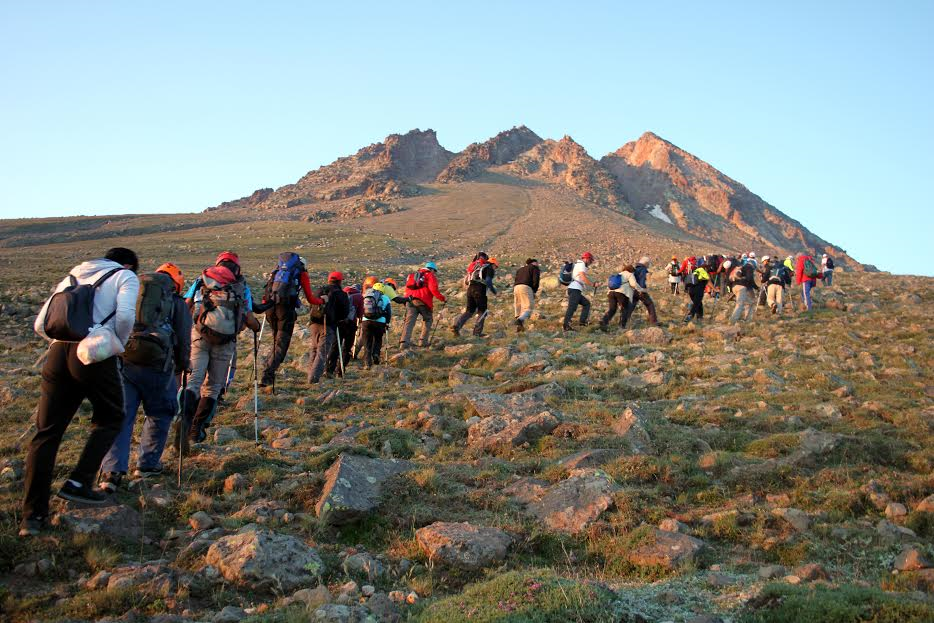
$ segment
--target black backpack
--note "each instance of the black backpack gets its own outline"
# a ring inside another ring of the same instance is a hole
[[[173,328],[173,321],[175,306],[175,287],[170,277],[162,273],[154,273],[140,276],[140,288],[136,305],[136,322],[127,342],[123,356],[125,361],[136,365],[166,370],[170,367],[176,337]]]
[[[826,263],[826,269],[829,270],[833,270],[834,268],[834,263],[832,259],[833,258],[828,257]]]
[[[563,266],[559,274],[558,279],[560,284],[566,286],[570,285],[573,279],[573,274],[574,262],[566,261]]]
[[[72,342],[79,342],[88,336],[91,328],[97,324],[104,324],[115,315],[116,309],[99,322],[95,322],[93,317],[94,297],[97,289],[117,272],[128,269],[120,267],[109,271],[91,284],[80,284],[74,276],[69,273],[70,285],[60,292],[53,294],[49,300],[44,321],[45,334],[51,339]]]

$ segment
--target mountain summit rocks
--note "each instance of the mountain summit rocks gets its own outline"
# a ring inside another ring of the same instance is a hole
[[[311,221],[348,220],[411,209],[423,197],[439,210],[463,211],[468,205],[482,205],[489,211],[498,199],[491,195],[491,186],[514,193],[534,194],[545,204],[573,205],[577,211],[597,206],[637,220],[648,230],[670,238],[693,240],[699,237],[709,240],[714,250],[755,248],[768,253],[799,252],[830,253],[840,267],[864,268],[847,255],[706,162],[649,131],[598,161],[568,135],[559,140],[543,139],[523,124],[506,130],[485,141],[472,144],[456,155],[440,145],[435,131],[415,129],[403,134],[396,134],[310,172],[296,182],[276,189],[262,188],[243,198],[225,202],[208,210],[296,217]],[[595,210],[593,216],[606,222],[606,214]],[[635,224],[618,223],[627,232]]]

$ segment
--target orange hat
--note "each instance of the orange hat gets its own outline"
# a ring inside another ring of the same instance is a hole
[[[335,281],[339,282],[343,281],[343,274],[338,271],[334,271],[328,274],[328,282]]]
[[[175,285],[176,292],[180,294],[184,286],[184,279],[182,271],[177,266],[170,262],[166,262],[159,266],[156,272],[164,273],[170,276]]]
[[[498,261],[495,257],[492,257],[488,259],[488,263],[492,264],[497,267],[499,266]]]
[[[364,280],[362,286],[364,292],[378,282],[377,277],[373,276],[367,276]]]
[[[389,285],[394,289],[398,290],[397,282],[392,278],[387,278],[383,280],[383,282]]]

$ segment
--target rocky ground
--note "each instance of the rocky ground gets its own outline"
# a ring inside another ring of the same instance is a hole
[[[641,309],[628,330],[558,332],[564,289],[547,289],[527,334],[513,333],[510,288],[494,300],[486,338],[454,337],[446,330],[463,294],[455,294],[429,349],[397,352],[398,325],[388,339],[388,364],[366,373],[354,362],[343,380],[331,378],[312,388],[304,383],[305,344],[297,338],[273,394],[260,394],[260,444],[254,444],[250,345],[242,344],[238,375],[206,443],[185,463],[179,487],[171,455],[163,479],[131,482],[110,507],[88,510],[57,503],[54,529],[28,542],[15,538],[22,484],[22,440],[39,391],[36,360],[43,348],[27,327],[43,288],[13,296],[6,272],[0,326],[3,338],[0,461],[0,602],[5,620],[318,621],[926,621],[934,619],[934,385],[931,370],[934,290],[929,279],[841,273],[834,288],[818,290],[816,311],[773,318],[760,309],[753,323],[730,326],[725,303],[710,306],[704,323],[681,323],[687,299],[665,294],[662,275],[652,277],[663,326],[648,327]],[[86,404],[70,428],[59,459],[58,476],[64,478],[86,434],[90,410]],[[599,296],[594,312],[607,309]]]

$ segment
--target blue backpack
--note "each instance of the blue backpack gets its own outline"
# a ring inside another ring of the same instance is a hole
[[[299,255],[293,252],[284,252],[279,255],[277,266],[270,276],[267,286],[267,301],[277,304],[298,304],[299,279],[304,266]]]
[[[622,287],[623,280],[622,279],[622,275],[619,273],[608,276],[607,286],[609,290],[616,290]]]

